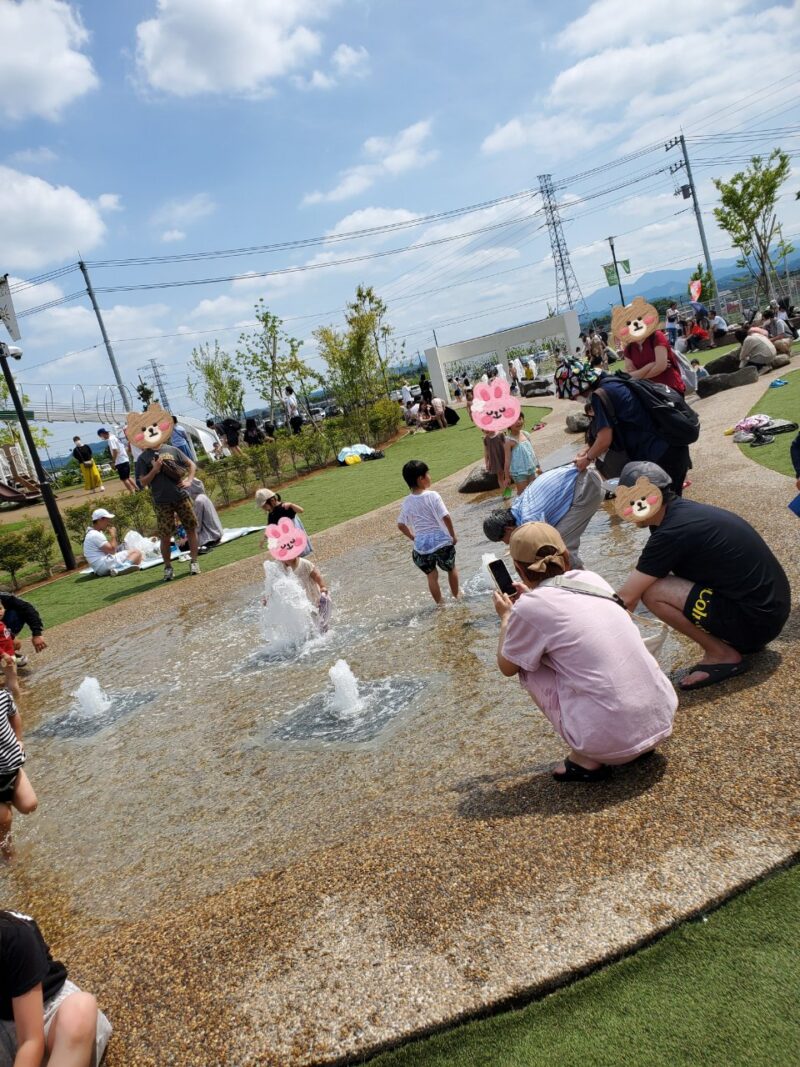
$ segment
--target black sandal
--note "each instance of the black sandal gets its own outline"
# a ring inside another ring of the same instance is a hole
[[[590,783],[607,779],[610,773],[610,768],[604,765],[594,770],[589,770],[579,765],[567,757],[564,761],[565,770],[563,772],[553,771],[553,777],[558,783],[575,782]]]
[[[737,663],[727,663],[711,664],[697,663],[688,670],[687,675],[700,672],[707,674],[706,678],[689,685],[685,685],[681,682],[678,687],[680,692],[689,692],[720,683],[730,678],[738,676],[746,672],[750,665],[743,660]]]

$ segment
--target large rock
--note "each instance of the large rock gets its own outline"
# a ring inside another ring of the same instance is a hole
[[[697,384],[697,392],[699,397],[703,398],[739,386],[752,384],[758,381],[759,373],[755,367],[745,367],[728,374],[715,374],[699,380]]]
[[[537,378],[530,380],[523,380],[519,383],[522,396],[526,398],[549,395],[554,395],[554,391],[550,382],[544,378]]]
[[[477,466],[471,470],[466,478],[459,487],[458,491],[464,494],[485,492],[497,490],[499,486],[497,475],[488,471],[483,466]]]
[[[566,416],[566,431],[570,433],[584,433],[589,429],[590,423],[589,417],[583,413],[571,413]]]
[[[739,368],[739,354],[738,349],[716,358],[706,363],[705,368],[708,372],[710,376],[733,373]]]
[[[773,340],[773,345],[778,355],[772,363],[773,368],[787,365],[790,361],[792,350],[792,341],[787,339],[780,339],[778,340]],[[784,362],[776,362],[780,358],[784,358]]]

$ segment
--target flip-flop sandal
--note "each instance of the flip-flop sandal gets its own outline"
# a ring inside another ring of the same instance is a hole
[[[538,423],[532,427],[532,431],[537,431],[542,429],[546,426],[543,422],[539,422],[541,423]]]
[[[751,448],[770,444],[774,442],[775,438],[772,434],[763,434],[756,437],[750,444]]]
[[[553,771],[553,777],[558,783],[575,782],[590,783],[607,779],[610,773],[610,769],[607,765],[593,770],[589,770],[579,765],[567,757],[564,761],[565,770],[561,772]]]
[[[707,664],[698,663],[689,669],[688,674],[699,672],[707,674],[707,678],[687,686],[679,683],[679,691],[689,692],[719,683],[742,674],[748,670],[750,665],[744,661],[737,663]]]

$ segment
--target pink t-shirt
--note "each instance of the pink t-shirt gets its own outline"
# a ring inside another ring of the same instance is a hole
[[[519,679],[571,750],[602,762],[622,762],[648,750],[670,734],[678,700],[676,692],[644,644],[637,626],[622,607],[610,600],[547,586],[522,594],[512,610],[502,650],[505,657],[520,668]],[[603,578],[591,571],[568,571],[567,577],[613,592]]]

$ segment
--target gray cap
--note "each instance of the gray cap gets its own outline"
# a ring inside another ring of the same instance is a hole
[[[647,478],[653,486],[664,489],[672,486],[672,479],[663,469],[653,462],[645,461],[633,461],[625,465],[619,476],[619,484],[628,487],[633,487],[639,478]]]

